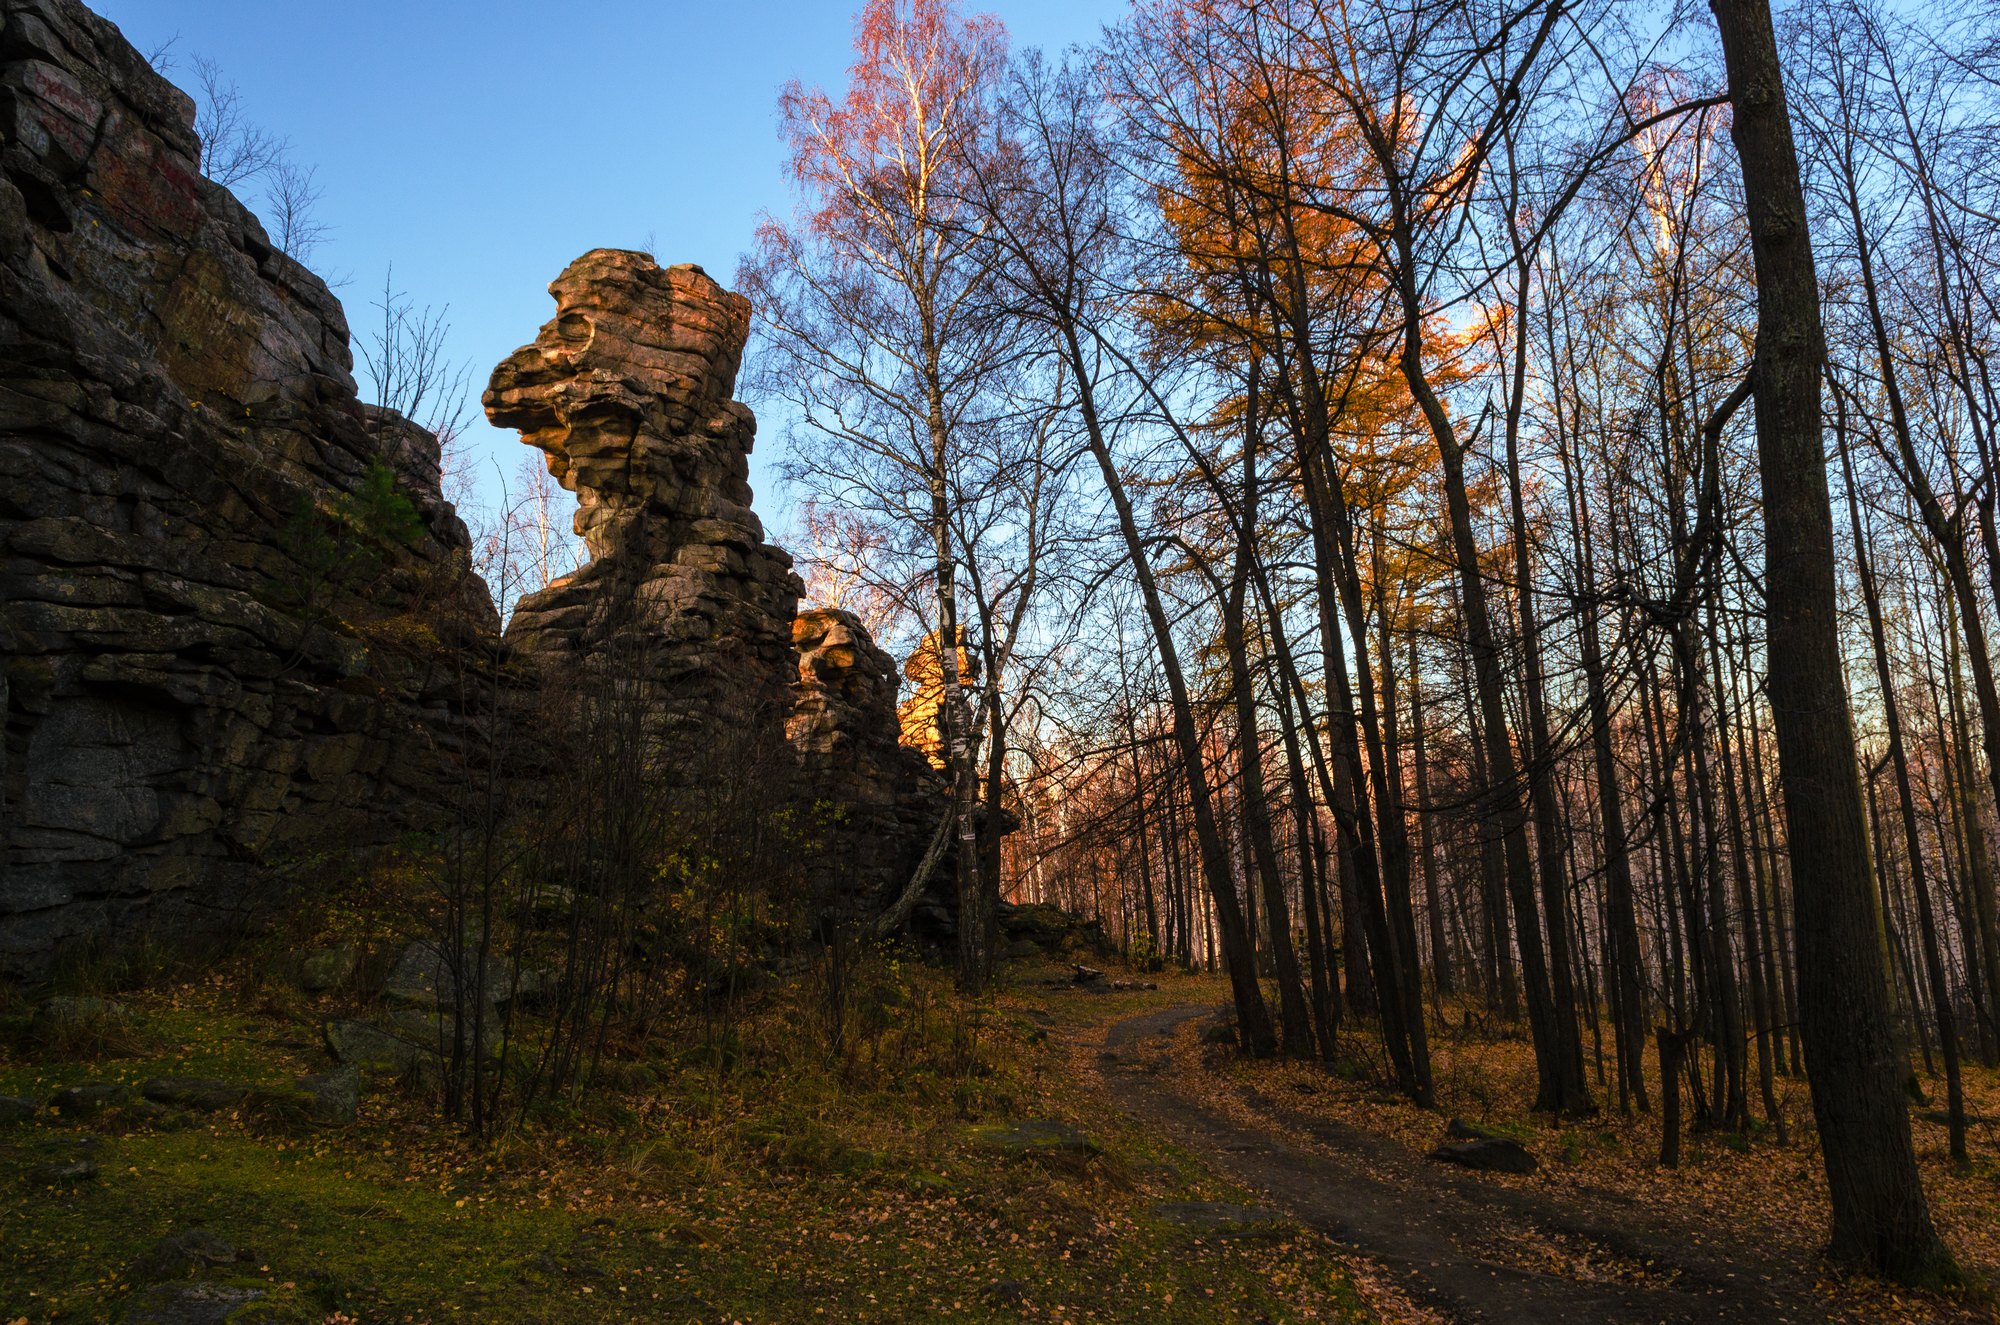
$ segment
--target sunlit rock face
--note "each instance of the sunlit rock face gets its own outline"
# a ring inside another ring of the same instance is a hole
[[[489,419],[546,453],[551,474],[579,499],[576,527],[592,558],[582,569],[519,602],[507,638],[516,650],[557,662],[630,645],[668,701],[694,714],[784,725],[796,668],[791,629],[801,587],[788,554],[767,543],[752,507],[747,465],[756,425],[749,408],[731,398],[749,323],[749,305],[694,266],[662,267],[642,253],[598,248],[575,260],[549,287],[558,309],[536,338],[497,366],[483,400]]]
[[[944,704],[945,688],[944,661],[939,648],[939,632],[933,630],[905,660],[903,674],[912,684],[912,693],[899,709],[899,727],[903,743],[921,752],[935,770],[948,766],[940,717]],[[958,680],[963,697],[972,695],[978,678],[976,657],[969,648],[967,632],[962,625],[957,628],[957,656]]]
[[[839,608],[809,608],[798,613],[792,636],[800,660],[795,704],[788,725],[788,736],[804,757],[854,772],[855,782],[882,786],[885,763],[901,763],[896,716],[898,689],[895,660],[876,644],[855,614]]]
[[[203,178],[192,101],[155,72],[112,26],[69,0],[9,0],[0,19],[0,709],[0,973],[34,972],[61,941],[86,936],[113,943],[190,926],[212,932],[270,903],[272,882],[306,867],[328,848],[382,840],[426,821],[446,774],[451,682],[448,658],[489,646],[497,625],[486,590],[469,571],[467,530],[440,493],[436,439],[407,421],[358,402],[343,310],[318,277],[280,252],[231,192]]]
[[[815,854],[814,886],[838,915],[877,907],[898,890],[916,864],[929,830],[943,810],[942,787],[918,752],[898,742],[897,666],[852,613],[832,607],[800,611],[793,633],[799,660],[795,702],[787,733],[799,756],[810,829],[821,847]]]

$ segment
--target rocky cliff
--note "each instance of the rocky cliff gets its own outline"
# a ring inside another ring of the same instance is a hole
[[[945,678],[938,631],[931,631],[905,660],[903,673],[913,690],[896,714],[902,742],[920,752],[933,769],[943,770],[947,761],[940,719],[944,710]],[[956,628],[957,649],[956,665],[960,696],[961,723],[971,715],[979,682],[978,659],[969,646],[968,634],[962,625]]]
[[[602,248],[583,255],[552,282],[556,316],[495,370],[484,398],[489,418],[545,452],[551,473],[576,495],[589,564],[518,603],[505,639],[462,523],[440,491],[438,441],[408,420],[358,400],[343,309],[317,277],[285,256],[229,191],[203,178],[191,102],[75,0],[0,0],[0,836],[0,976],[37,972],[66,940],[215,932],[264,913],[317,864],[351,872],[368,846],[449,823],[473,763],[536,804],[562,783],[548,700],[602,674],[648,733],[694,744],[644,747],[694,787],[718,761],[755,757],[772,815],[802,808],[818,904],[853,917],[900,888],[941,810],[935,775],[898,738],[896,668],[851,615],[796,611],[801,584],[752,511],[747,469],[756,420],[732,395],[751,310],[694,266],[662,267],[644,254]]]
[[[487,592],[469,572],[467,531],[438,491],[437,442],[407,421],[360,405],[342,308],[319,279],[276,249],[256,219],[225,189],[203,178],[190,98],[159,77],[110,25],[70,0],[4,0],[0,16],[0,708],[0,972],[32,969],[62,939],[197,924],[207,929],[260,903],[271,879],[330,845],[378,840],[422,819],[439,783],[439,745],[448,743],[450,658],[497,629]]]

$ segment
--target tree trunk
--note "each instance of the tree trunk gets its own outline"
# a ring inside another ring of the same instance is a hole
[[[1895,778],[1911,887],[1916,902],[1920,943],[1947,1085],[1949,1142],[1953,1159],[1963,1164],[1968,1159],[1965,1143],[1965,1115],[1958,1040],[1937,933],[1904,740],[1900,706],[1891,669],[1882,610],[1867,533],[1862,524],[1845,426],[1835,429],[1843,467],[1856,558],[1887,729],[1890,762]]]
[[[1957,1277],[1951,1257],[1933,1228],[1916,1163],[1899,1083],[1879,920],[1874,903],[1859,773],[1841,663],[1832,519],[1821,431],[1820,380],[1825,351],[1807,216],[1768,0],[1712,0],[1726,63],[1758,288],[1759,332],[1755,373],[1756,422],[1766,535],[1767,650],[1797,911],[1800,1011],[1809,1078],[1833,1212],[1830,1253],[1835,1259],[1902,1282],[1936,1283]]]
[[[1416,645],[1413,637],[1410,644],[1408,673],[1413,741],[1412,755],[1418,799],[1417,810],[1428,938],[1434,987],[1438,995],[1448,997],[1456,992],[1453,962],[1446,936],[1446,923],[1438,877],[1438,868],[1425,743],[1426,739],[1421,677],[1418,671]]]
[[[1065,349],[1080,390],[1079,407],[1084,419],[1088,443],[1113,506],[1155,638],[1155,647],[1168,686],[1174,738],[1182,759],[1198,848],[1223,948],[1223,958],[1231,984],[1242,1046],[1254,1057],[1270,1057],[1278,1046],[1257,976],[1247,926],[1237,897],[1226,848],[1217,825],[1203,760],[1202,744],[1172,628],[1133,509],[1089,390],[1089,364],[1074,330],[1066,327]]]

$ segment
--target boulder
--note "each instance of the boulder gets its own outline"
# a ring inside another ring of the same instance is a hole
[[[39,1165],[28,1172],[28,1180],[36,1186],[54,1187],[71,1186],[96,1180],[100,1170],[97,1162],[87,1156]]]
[[[322,1030],[327,1051],[340,1063],[361,1070],[389,1074],[403,1074],[435,1061],[435,1049],[417,1045],[408,1039],[363,1022],[347,1019],[337,1019],[327,1023]]]
[[[1099,922],[1084,919],[1051,903],[1041,902],[1026,902],[1016,904],[1002,903],[997,918],[1000,931],[1010,939],[1032,941],[1046,952],[1058,953],[1069,947],[1080,947],[1094,953],[1109,955],[1112,951]]]
[[[228,1325],[244,1308],[263,1301],[267,1296],[266,1290],[245,1285],[198,1283],[156,1285],[138,1296],[128,1308],[122,1319],[124,1325]]]
[[[234,1108],[240,1105],[250,1088],[246,1085],[205,1078],[154,1077],[141,1084],[140,1093],[145,1099],[161,1105],[174,1106],[205,1112],[215,1112]]]
[[[352,944],[308,950],[299,955],[292,969],[293,979],[300,989],[309,993],[320,993],[343,987],[353,979],[359,967],[361,956],[360,949]]]
[[[162,1238],[134,1265],[134,1279],[141,1282],[184,1279],[204,1270],[233,1265],[238,1257],[233,1246],[208,1230],[197,1226],[190,1226],[175,1231]]]
[[[30,1020],[30,1037],[45,1045],[61,1045],[94,1035],[125,1030],[133,1024],[132,1015],[123,1004],[103,998],[83,996],[56,996],[47,999],[37,1006]]]
[[[1435,1148],[1428,1157],[1432,1160],[1481,1171],[1520,1174],[1533,1173],[1539,1166],[1536,1157],[1517,1141],[1502,1136],[1484,1139],[1448,1143]]]
[[[36,1101],[27,1097],[0,1096],[0,1126],[11,1125],[31,1121],[39,1110]]]
[[[512,966],[503,957],[489,953],[483,973],[470,969],[477,964],[478,939],[469,935],[461,954],[449,953],[445,944],[423,939],[407,944],[383,981],[381,995],[387,1002],[430,1010],[458,1004],[461,994],[496,1004],[505,998]],[[461,983],[455,965],[461,960],[466,967]]]
[[[359,1070],[350,1065],[300,1078],[296,1086],[312,1098],[312,1120],[325,1125],[348,1125],[356,1121],[361,1090]]]
[[[118,1083],[90,1082],[71,1085],[58,1090],[49,1102],[49,1107],[56,1112],[70,1118],[88,1118],[126,1103],[130,1096],[129,1087]]]

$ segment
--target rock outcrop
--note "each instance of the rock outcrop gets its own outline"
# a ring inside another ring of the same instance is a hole
[[[193,104],[77,0],[0,0],[0,831],[0,976],[34,974],[62,942],[223,930],[269,911],[301,868],[449,822],[471,764],[525,786],[524,801],[560,793],[560,747],[544,729],[561,689],[598,667],[649,726],[722,759],[752,738],[778,812],[816,833],[808,874],[822,909],[858,916],[903,885],[943,811],[935,773],[898,739],[896,666],[845,612],[797,612],[800,582],[753,512],[747,469],[756,420],[732,395],[751,309],[699,270],[609,248],[585,253],[553,282],[557,316],[495,370],[484,398],[489,417],[546,453],[551,473],[578,497],[588,565],[519,602],[505,640],[462,522],[440,491],[438,440],[406,419],[358,400],[342,306],[315,275],[283,254],[230,191],[201,177]],[[479,691],[477,730],[465,710],[468,676]],[[700,786],[704,768],[689,760],[681,780]]]
[[[558,309],[536,338],[496,367],[484,400],[489,419],[546,453],[551,474],[580,499],[575,527],[592,555],[587,565],[519,603],[506,636],[515,653],[537,660],[559,684],[605,659],[653,684],[647,710],[681,720],[673,739],[698,744],[711,759],[718,741],[767,731],[788,740],[799,767],[786,796],[797,803],[809,885],[821,904],[838,915],[857,915],[908,876],[936,814],[937,795],[921,755],[898,744],[897,668],[852,614],[830,608],[797,612],[801,586],[786,553],[765,542],[747,480],[755,417],[731,396],[749,327],[750,305],[692,266],[661,267],[646,254],[600,248],[577,258],[549,287]]]
[[[497,366],[483,400],[488,418],[546,453],[551,475],[579,498],[576,526],[592,558],[583,568],[519,602],[507,634],[513,649],[557,663],[628,646],[665,703],[706,723],[723,720],[782,728],[796,669],[791,628],[801,588],[788,554],[767,543],[752,507],[747,468],[756,422],[748,407],[731,398],[749,325],[750,305],[691,265],[663,268],[644,253],[598,248],[575,260],[549,287],[558,309],[536,338]]]
[[[358,402],[342,307],[315,275],[283,254],[230,191],[201,177],[192,100],[157,75],[111,25],[71,0],[6,0],[0,18],[0,710],[0,974],[34,969],[60,940],[201,925],[256,907],[275,867],[396,833],[420,819],[438,790],[450,680],[437,655],[497,630],[490,598],[469,569],[467,532],[439,491],[436,440],[406,421]]]
[[[937,631],[931,631],[905,661],[903,672],[912,685],[912,693],[897,711],[901,742],[921,752],[934,769],[942,770],[947,763],[939,717],[944,705],[945,680]],[[962,702],[971,700],[978,681],[978,659],[968,645],[968,636],[962,625],[957,628],[957,666]],[[970,702],[966,702],[963,712],[971,712]]]
[[[810,807],[810,830],[818,843],[813,858],[815,892],[841,911],[852,912],[876,906],[908,878],[943,807],[943,790],[919,752],[898,741],[897,666],[852,613],[834,607],[800,611],[792,634],[798,653],[796,696],[786,732],[801,760],[802,794]]]

